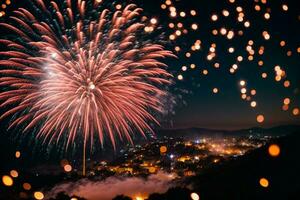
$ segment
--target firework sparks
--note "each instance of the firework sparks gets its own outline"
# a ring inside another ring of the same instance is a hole
[[[6,51],[0,52],[1,58],[0,62],[1,68],[0,85],[8,89],[0,94],[1,107],[11,108],[2,115],[1,119],[14,116],[13,120],[9,127],[13,127],[25,124],[24,133],[34,127],[40,127],[36,137],[41,138],[47,143],[58,142],[64,138],[66,147],[73,143],[76,137],[83,135],[85,145],[90,139],[92,145],[95,136],[97,136],[102,144],[108,135],[115,149],[116,137],[132,142],[131,137],[135,129],[145,136],[145,131],[151,131],[148,121],[157,122],[151,111],[162,112],[160,98],[167,93],[159,86],[170,84],[171,74],[166,71],[166,65],[159,60],[174,55],[157,44],[152,44],[147,41],[139,41],[135,38],[145,29],[140,16],[142,9],[131,4],[122,9],[112,12],[107,9],[101,10],[100,1],[75,1],[67,0],[63,2],[52,1],[48,4],[42,0],[34,0],[33,5],[34,11],[18,8],[10,18],[9,22],[0,24],[2,28],[11,33],[8,38],[0,40],[0,44],[5,46]]]

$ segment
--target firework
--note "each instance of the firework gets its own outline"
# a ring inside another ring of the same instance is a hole
[[[22,126],[24,132],[31,130],[35,127],[39,127],[35,137],[47,143],[58,142],[64,138],[66,149],[79,136],[84,139],[84,145],[90,140],[92,145],[95,136],[103,144],[105,137],[109,137],[115,149],[117,138],[131,141],[132,134],[137,131],[144,135],[148,131],[152,131],[148,121],[159,123],[152,113],[161,112],[162,107],[160,98],[167,93],[160,87],[170,84],[171,74],[167,72],[166,67],[160,60],[174,55],[169,51],[164,50],[163,46],[146,41],[141,41],[143,30],[145,26],[140,14],[142,9],[133,4],[127,6],[114,12],[102,8],[99,1],[67,0],[63,2],[52,1],[48,4],[42,0],[36,0],[31,3],[32,9],[19,8],[9,18],[8,22],[0,24],[2,29],[10,33],[7,38],[0,40],[0,45],[5,47],[5,51],[1,51],[0,70],[0,84],[5,90],[0,93],[1,108],[10,108],[1,115],[1,119],[8,117],[12,119],[9,128],[13,127]]]

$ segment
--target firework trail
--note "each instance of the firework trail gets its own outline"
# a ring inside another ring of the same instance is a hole
[[[3,114],[0,119],[8,117],[12,119],[9,128],[13,127],[22,126],[24,132],[39,126],[36,138],[48,143],[59,142],[63,137],[67,149],[79,135],[84,139],[84,145],[90,140],[92,145],[95,137],[99,138],[101,144],[103,144],[105,137],[109,137],[115,149],[116,138],[132,141],[131,137],[134,131],[138,131],[143,135],[152,128],[147,123],[151,121],[158,123],[152,112],[161,112],[162,104],[159,98],[167,93],[160,86],[170,84],[171,74],[166,71],[166,65],[159,60],[163,58],[173,56],[172,52],[164,50],[162,46],[144,41],[139,41],[144,27],[140,14],[142,10],[131,3],[122,10],[111,12],[107,9],[102,10],[100,5],[97,1],[69,0],[63,2],[52,1],[48,4],[42,0],[36,0],[31,3],[32,9],[18,8],[6,23],[0,23],[1,29],[5,30],[10,33],[6,39],[0,39],[0,45],[6,49],[0,52],[0,86],[6,89],[0,93],[1,108],[9,108]]]

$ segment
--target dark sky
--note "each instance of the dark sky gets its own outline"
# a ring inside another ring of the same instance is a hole
[[[183,100],[177,100],[180,105],[175,108],[176,114],[172,117],[175,127],[186,127],[191,126],[215,128],[227,128],[231,129],[255,126],[273,126],[281,124],[299,124],[299,117],[292,114],[293,108],[299,107],[299,100],[300,72],[298,47],[300,47],[300,30],[299,22],[300,8],[297,2],[292,0],[278,1],[269,1],[262,3],[263,1],[236,1],[232,4],[228,1],[212,0],[191,0],[187,1],[172,1],[177,13],[177,17],[170,17],[169,7],[163,11],[160,7],[165,1],[152,1],[150,6],[143,0],[143,7],[151,14],[159,19],[159,23],[168,35],[173,34],[177,29],[168,27],[169,22],[176,25],[179,21],[189,32],[171,42],[170,48],[180,47],[177,60],[170,63],[170,68],[175,71],[174,75],[183,75],[183,81],[176,81],[176,89],[175,95],[181,95],[180,89],[189,91],[189,94],[183,94]],[[246,90],[256,89],[257,94],[248,101],[241,99],[239,80],[246,80]],[[219,30],[223,27],[234,32],[234,37],[230,40],[219,33],[215,37],[212,33],[213,28]],[[184,57],[186,52],[193,52],[189,49],[197,39],[201,40],[201,50],[196,52],[189,58]],[[275,72],[274,68],[277,64],[288,74],[280,82],[275,81]],[[248,55],[246,48],[249,40],[253,41],[254,58],[251,62],[247,59]],[[206,57],[212,43],[216,43],[216,57],[209,62]],[[241,24],[237,19],[238,15],[237,7],[241,7],[245,18]],[[291,102],[287,111],[282,110],[284,98],[290,98]],[[256,117],[259,113],[264,115],[265,121],[261,124],[257,124]],[[234,63],[238,64],[238,69],[233,75],[228,71]],[[265,40],[262,35],[262,31],[267,31],[271,36],[270,40]],[[283,86],[284,80],[289,80],[291,85],[288,89]],[[260,46],[264,46],[264,55],[258,55]],[[231,54],[227,52],[229,47],[235,47],[235,52]],[[228,17],[221,15],[224,9],[230,12]],[[251,109],[250,102],[255,100],[258,105]],[[219,15],[217,21],[210,20],[213,14]],[[193,22],[199,26],[196,31],[191,29]],[[243,56],[243,61],[239,63],[236,60],[237,56]],[[194,16],[189,15],[191,10],[195,10],[198,14]],[[260,76],[264,71],[268,76],[265,80]],[[283,11],[282,4],[288,5],[288,11]],[[270,14],[269,21],[264,18],[265,12]],[[245,20],[250,22],[249,29],[244,26]],[[220,69],[213,68],[216,62],[220,63]],[[255,5],[260,5],[261,11],[255,11]],[[287,44],[283,47],[279,46],[282,39]],[[187,71],[181,72],[181,66],[187,66]],[[205,68],[209,72],[206,76],[201,73]],[[219,91],[216,95],[212,91],[215,86]],[[186,13],[185,17],[178,16],[181,11]],[[196,69],[190,69],[190,64],[196,64]],[[262,67],[257,66],[261,59],[264,63]],[[242,37],[237,34],[240,30],[244,31]],[[292,51],[292,56],[287,56],[287,51]],[[186,106],[181,104],[186,100]]]
[[[175,77],[175,82],[170,90],[178,103],[173,108],[174,114],[164,118],[162,124],[164,128],[199,127],[217,129],[235,129],[259,126],[267,127],[285,124],[300,124],[299,116],[293,116],[292,110],[300,106],[299,90],[300,82],[300,68],[299,64],[300,56],[296,49],[300,47],[299,8],[296,1],[291,0],[283,2],[289,6],[287,13],[282,10],[283,1],[273,0],[265,4],[242,0],[234,3],[218,0],[199,0],[173,1],[173,5],[176,9],[178,15],[183,10],[186,14],[185,18],[180,17],[170,18],[168,9],[162,10],[161,5],[165,1],[155,0],[138,0],[133,1],[144,9],[145,16],[157,18],[158,24],[157,31],[166,35],[157,41],[164,44],[167,48],[173,50],[178,45],[182,50],[177,54],[178,59],[168,60],[169,69]],[[35,144],[39,141],[30,135],[16,134],[10,134],[15,132],[20,134],[20,130],[12,130],[6,131],[9,119],[0,122],[1,131],[1,140],[2,156],[5,160],[9,160],[12,154],[8,154],[16,149],[26,149],[24,157],[31,164],[32,159],[40,160],[49,159],[52,155],[47,148],[40,149],[38,145],[32,145],[33,151],[42,156],[32,156],[31,151],[27,144]],[[177,25],[180,21],[189,33],[184,34],[172,42],[168,36],[178,30],[169,28],[169,22]],[[247,90],[255,89],[257,94],[251,97],[251,101],[242,100],[239,82],[245,79]],[[234,37],[230,40],[220,34],[216,36],[212,35],[212,30],[217,28],[218,32],[222,27],[234,31]],[[242,6],[245,21],[249,20],[251,24],[249,28],[245,28],[243,23],[237,23],[237,6]],[[280,82],[276,82],[274,68],[278,64],[288,74]],[[189,50],[196,40],[201,40],[201,50],[194,52],[190,58],[186,58],[185,53],[193,51]],[[254,61],[247,61],[248,54],[245,50],[249,40],[253,40]],[[11,11],[21,6],[25,1],[12,1],[12,5],[6,8],[6,18],[10,15]],[[210,61],[206,58],[212,43],[216,43],[216,57]],[[290,98],[291,102],[287,111],[282,111],[283,98]],[[265,115],[265,121],[261,124],[257,123],[256,117],[259,113]],[[234,63],[238,64],[238,69],[234,74],[230,74],[229,69]],[[267,31],[271,34],[271,39],[267,41],[263,39],[262,32]],[[289,80],[292,85],[288,88],[282,87],[285,80]],[[266,20],[262,17],[267,10],[271,16],[270,20]],[[258,55],[258,50],[263,45],[265,49],[263,55]],[[245,59],[240,63],[236,62],[236,57],[241,55]],[[211,19],[212,14],[218,14],[218,19],[215,23]],[[224,8],[230,13],[228,17],[221,15]],[[198,30],[192,30],[190,25],[197,22]],[[228,47],[234,47],[236,51],[232,54],[228,53]],[[253,9],[256,4],[261,6],[261,11],[257,12]],[[257,101],[257,107],[251,109],[250,102]],[[261,75],[264,71],[269,76],[263,80]],[[265,63],[260,68],[257,64],[260,59]],[[55,146],[54,158],[58,151],[64,151]],[[191,9],[197,12],[196,16],[190,16]],[[212,88],[218,88],[219,92],[213,95]],[[217,69],[213,67],[216,61],[221,66]],[[282,39],[286,44],[283,48],[279,44]],[[177,80],[177,75],[183,75],[183,80]],[[238,37],[237,32],[242,30],[244,34]],[[195,70],[190,68],[190,64],[196,64]],[[292,56],[287,56],[288,50],[292,51]],[[187,71],[182,71],[182,66],[187,66]],[[208,75],[203,75],[203,70],[208,70]],[[125,1],[117,1],[114,6]],[[26,141],[23,147],[20,141]],[[166,107],[170,105],[167,100]],[[82,155],[76,152],[76,156]],[[2,17],[0,21],[6,20]],[[75,153],[70,151],[70,155]],[[107,153],[103,151],[103,156]]]
[[[226,128],[231,129],[258,126],[272,126],[282,124],[300,124],[299,117],[292,114],[293,109],[300,106],[299,95],[300,78],[299,54],[296,49],[300,46],[300,30],[299,22],[300,8],[297,1],[292,0],[260,1],[248,0],[237,0],[233,3],[219,0],[173,0],[171,5],[162,10],[160,5],[166,2],[159,0],[133,1],[144,9],[146,16],[155,17],[158,21],[159,32],[164,33],[165,37],[161,42],[165,43],[168,48],[173,50],[178,45],[181,49],[177,55],[179,59],[168,61],[169,69],[173,72],[174,76],[183,75],[183,80],[176,80],[171,90],[178,104],[174,107],[175,114],[167,118],[163,124],[169,128],[171,121],[174,127],[205,127],[217,129]],[[242,100],[239,83],[240,80],[246,80],[247,96],[252,88],[258,93],[248,101]],[[174,33],[178,28],[168,28],[170,22],[176,25],[180,22],[184,25],[181,30],[185,29],[189,32],[180,36],[173,41],[169,40],[169,35]],[[219,30],[223,27],[234,32],[234,37],[230,40],[219,33],[215,37],[212,33],[213,28]],[[278,64],[287,74],[280,82],[276,82],[274,68]],[[253,40],[254,60],[248,61],[246,47],[249,40]],[[212,43],[216,44],[216,55],[210,62],[206,58]],[[189,50],[196,40],[201,40],[201,49],[194,52]],[[283,98],[290,98],[291,102],[287,111],[282,110]],[[240,6],[245,17],[242,23],[237,21],[238,14],[236,10]],[[256,117],[259,113],[264,115],[265,120],[262,124],[256,123]],[[170,17],[169,7],[176,7],[177,17]],[[271,36],[271,40],[263,40],[262,31],[267,31]],[[9,17],[10,10],[17,8],[19,3],[12,1],[12,5],[7,8]],[[229,70],[233,64],[238,64],[238,69],[232,75]],[[288,89],[283,86],[284,80],[289,80],[291,85]],[[214,22],[210,19],[213,13],[218,15],[218,20]],[[258,55],[258,50],[262,45],[265,49],[263,55]],[[235,47],[235,52],[231,54],[227,52],[229,47]],[[193,22],[199,26],[197,30],[190,29]],[[255,100],[258,105],[251,109],[250,102]],[[244,60],[240,63],[236,61],[237,56],[243,56]],[[230,13],[228,17],[221,15],[224,9]],[[288,12],[282,9],[283,4],[288,4]],[[263,19],[266,12],[271,16],[269,20]],[[279,44],[283,39],[287,43],[283,48]],[[185,56],[185,52],[193,52],[189,59]],[[264,71],[268,76],[265,80],[260,76]],[[244,26],[245,20],[250,22],[249,29]],[[260,5],[261,11],[255,11],[255,5]],[[213,67],[216,61],[221,66],[217,69]],[[262,67],[257,66],[260,59],[264,62]],[[190,13],[191,10],[195,10],[197,14],[193,17]],[[196,69],[190,69],[190,64],[196,64]],[[218,88],[218,94],[213,94],[213,88]],[[183,72],[180,67],[187,66],[187,71]],[[178,16],[182,11],[186,13],[185,17]],[[208,75],[203,75],[202,70],[208,70]],[[293,53],[290,57],[286,55],[289,50]],[[239,30],[243,31],[243,36],[238,35]],[[125,1],[114,1],[115,5]]]

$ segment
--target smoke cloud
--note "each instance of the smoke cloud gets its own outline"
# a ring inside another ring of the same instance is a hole
[[[167,191],[172,185],[172,180],[177,177],[173,174],[171,174],[160,172],[159,173],[152,175],[145,179],[136,177],[124,178],[110,177],[104,180],[99,181],[84,179],[82,179],[76,182],[69,182],[57,185],[48,192],[47,196],[48,198],[55,197],[58,193],[63,192],[67,193],[69,195],[76,195],[85,198],[89,200],[110,200],[116,196],[121,194],[135,198],[138,196],[145,197],[152,193],[163,193]]]

